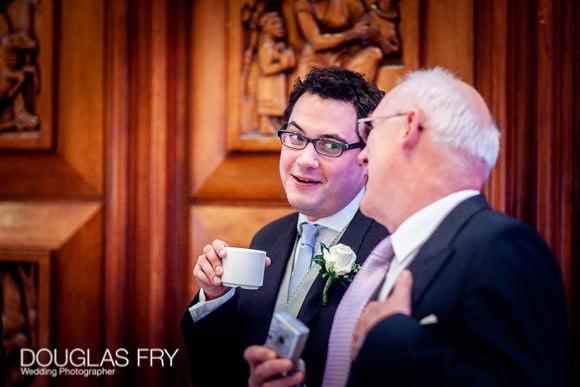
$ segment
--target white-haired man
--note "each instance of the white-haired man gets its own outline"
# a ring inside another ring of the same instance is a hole
[[[323,385],[454,386],[565,386],[567,365],[566,344],[566,305],[559,269],[548,247],[531,227],[491,209],[479,191],[496,161],[499,147],[499,133],[484,101],[475,89],[440,68],[411,73],[385,97],[369,118],[359,120],[359,133],[368,144],[358,158],[368,169],[367,190],[361,202],[361,211],[392,230],[392,235],[381,242],[366,260],[338,307],[331,331]],[[260,385],[272,367],[253,356],[260,353],[260,348],[247,349],[246,358],[253,364],[251,380]]]

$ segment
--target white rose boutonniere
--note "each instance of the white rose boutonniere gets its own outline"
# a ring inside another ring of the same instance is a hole
[[[360,269],[360,265],[355,263],[356,259],[356,255],[350,247],[343,244],[338,244],[329,248],[323,243],[321,243],[321,254],[314,257],[313,261],[321,266],[320,272],[323,278],[327,279],[323,291],[323,305],[327,305],[328,291],[333,282],[338,281],[346,287],[348,283],[352,281],[355,273]]]

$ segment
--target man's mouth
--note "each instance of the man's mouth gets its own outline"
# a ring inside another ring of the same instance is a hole
[[[295,175],[292,175],[296,181],[301,182],[299,183],[314,184],[320,183],[320,181],[316,180],[309,179],[304,177],[300,177]]]

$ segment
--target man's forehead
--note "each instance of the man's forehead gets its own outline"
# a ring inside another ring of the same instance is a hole
[[[383,98],[371,115],[372,116],[391,114],[397,109],[397,105],[401,105],[400,104],[401,99],[397,97],[397,94],[392,95],[392,90]]]

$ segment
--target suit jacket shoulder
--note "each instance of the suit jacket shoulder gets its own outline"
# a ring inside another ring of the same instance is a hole
[[[566,365],[566,305],[560,273],[556,261],[544,241],[532,227],[491,209],[482,195],[464,201],[448,214],[421,249],[409,267],[413,275],[412,304],[412,316],[394,315],[383,320],[371,330],[353,366],[350,383],[354,385],[376,385],[388,373],[391,385],[417,386],[437,383],[448,386],[483,385],[487,386],[504,385],[565,385]],[[437,323],[423,326],[418,322],[430,315],[436,316]]]

